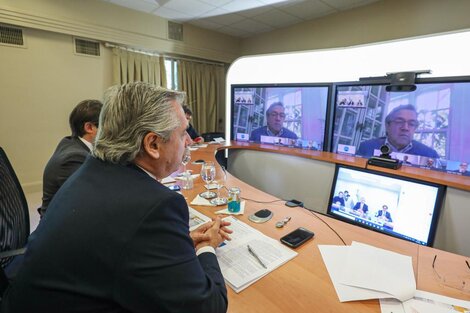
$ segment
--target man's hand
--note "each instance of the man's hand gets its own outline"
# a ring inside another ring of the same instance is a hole
[[[214,225],[215,221],[211,221],[213,222],[207,223],[202,225],[196,229],[190,232],[190,236],[193,241],[195,247],[200,243],[204,241],[208,241],[210,240],[210,236],[206,232]],[[233,231],[226,227],[231,224],[231,223],[227,221],[220,220],[219,233],[223,240],[231,240],[230,236],[229,236]]]
[[[211,224],[207,224],[206,229],[204,233],[200,238],[207,238],[207,240],[201,240],[197,243],[195,243],[196,250],[197,250],[205,246],[211,246],[215,249],[225,240],[229,240],[231,239],[229,235],[232,231],[226,227],[231,224],[230,223],[222,221],[218,216]]]

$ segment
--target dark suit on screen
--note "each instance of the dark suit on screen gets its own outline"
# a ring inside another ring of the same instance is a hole
[[[361,207],[361,202],[358,202],[354,205],[353,210],[355,211],[359,210]],[[368,205],[364,203],[362,209],[362,210],[365,215],[368,211]]]
[[[370,157],[374,155],[374,151],[375,149],[379,150],[381,146],[385,145],[386,137],[377,138],[368,140],[361,143],[356,154],[363,157]],[[412,148],[403,153],[422,156],[433,158],[439,158],[439,156],[435,150],[415,140],[411,140]]]
[[[63,138],[58,145],[52,156],[46,165],[43,176],[43,190],[42,205],[39,210],[42,217],[46,211],[49,204],[53,197],[66,180],[82,165],[90,151],[88,147],[77,137],[68,136]]]
[[[31,237],[24,264],[3,300],[3,313],[18,312],[59,312],[63,313],[82,312],[225,312],[227,308],[227,298],[225,285],[215,254],[206,252],[196,256],[193,242],[189,235],[189,216],[187,204],[182,196],[159,183],[135,165],[117,165],[101,161],[90,156],[76,173],[68,179],[51,202],[47,214]]]

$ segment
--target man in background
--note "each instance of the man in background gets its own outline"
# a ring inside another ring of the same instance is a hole
[[[463,175],[470,175],[470,172],[468,172],[468,163],[466,162],[462,162],[459,164],[459,168],[453,172]]]
[[[188,122],[188,126],[187,131],[192,140],[196,143],[200,143],[204,142],[204,140],[195,129],[191,123],[190,122],[192,118],[193,113],[192,112],[188,106],[184,105],[183,108],[185,115],[186,118]]]
[[[43,190],[42,205],[38,210],[41,217],[44,215],[53,197],[65,181],[81,166],[92,149],[92,145],[97,134],[99,115],[103,104],[97,100],[83,100],[72,111],[69,117],[69,123],[72,135],[65,137],[60,141],[53,154],[46,166],[43,175]]]
[[[298,139],[297,135],[293,132],[283,126],[286,116],[284,107],[281,102],[272,103],[266,112],[267,125],[254,130],[252,132],[249,141],[260,142],[262,136],[266,136],[286,138],[293,139]]]
[[[392,152],[396,152],[423,156],[438,159],[439,157],[438,153],[433,149],[413,139],[414,134],[419,125],[416,109],[413,105],[408,104],[406,105],[401,105],[395,108],[387,115],[385,119],[386,137],[377,138],[368,140],[361,143],[357,152],[357,155],[365,157],[370,157],[374,155],[374,150],[378,150],[381,146],[385,145],[389,146]]]
[[[393,230],[394,225],[393,222],[390,212],[388,212],[388,206],[384,204],[381,210],[377,211],[375,216],[378,220],[382,222],[383,224],[384,229],[391,230]]]
[[[218,313],[227,311],[227,292],[214,250],[225,240],[229,239],[228,223],[217,219],[189,233],[189,211],[184,197],[157,181],[177,170],[190,139],[186,131],[188,124],[181,105],[185,94],[140,82],[111,87],[106,93],[93,153],[75,173],[65,182],[50,204],[48,212],[30,238],[22,267],[2,300],[1,312],[45,312],[80,313],[168,312]]]
[[[353,208],[352,213],[359,216],[363,218],[366,218],[368,213],[368,206],[369,205],[365,204],[365,198],[363,197],[361,197],[359,202],[356,203]]]

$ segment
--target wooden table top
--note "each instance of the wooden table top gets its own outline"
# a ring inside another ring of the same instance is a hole
[[[418,289],[434,292],[461,299],[470,300],[470,295],[441,285],[434,277],[432,267],[432,258],[438,253],[439,268],[452,272],[453,268],[465,271],[465,257],[426,247],[348,224],[332,218],[297,207],[291,208],[284,205],[284,201],[261,191],[238,179],[228,173],[225,185],[229,187],[238,186],[241,190],[241,196],[246,202],[244,214],[236,217],[242,221],[275,239],[279,239],[289,232],[299,227],[304,227],[316,233],[314,239],[296,249],[298,256],[269,274],[238,294],[228,287],[229,305],[229,312],[365,312],[380,312],[379,300],[357,301],[340,303],[320,253],[318,245],[343,245],[342,241],[326,224],[335,230],[349,246],[353,240],[411,256]],[[214,162],[216,149],[222,149],[221,145],[210,145],[192,152],[192,160],[201,159]],[[248,216],[262,208],[269,208],[275,216],[269,221],[262,224],[256,224],[248,220]],[[200,177],[194,180],[194,189],[181,191],[189,204],[199,193],[205,190],[203,181]],[[210,217],[214,217],[216,211],[222,207],[198,206],[191,207]],[[288,215],[293,219],[281,229],[275,227],[275,223]],[[190,164],[186,167],[195,174],[200,173],[201,165]],[[220,180],[223,176],[221,167],[216,163],[217,171],[216,179]]]

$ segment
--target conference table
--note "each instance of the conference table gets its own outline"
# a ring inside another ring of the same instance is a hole
[[[379,300],[356,301],[340,303],[320,252],[318,245],[343,245],[342,238],[348,246],[354,241],[368,244],[412,257],[412,262],[416,280],[417,289],[469,301],[470,294],[441,284],[436,277],[432,265],[435,255],[437,255],[439,274],[444,276],[451,274],[469,278],[470,274],[465,262],[468,258],[447,252],[423,246],[358,227],[300,207],[286,207],[285,201],[255,188],[228,173],[224,185],[229,188],[234,186],[241,188],[241,196],[245,201],[245,213],[235,217],[270,237],[278,240],[283,236],[299,227],[307,228],[315,233],[314,238],[295,250],[298,254],[296,257],[237,294],[228,285],[229,312],[349,312],[380,312]],[[231,148],[225,144],[210,144],[206,147],[201,147],[192,152],[192,160],[214,161],[216,165],[216,180],[223,180],[223,172],[215,157],[216,152]],[[180,190],[189,204],[200,193],[206,190],[203,180],[199,177],[194,180],[194,187],[189,190]],[[258,225],[248,220],[248,216],[263,208],[273,211],[273,219]],[[216,216],[214,212],[224,207],[202,206],[191,206],[196,210],[212,218]],[[196,174],[200,173],[201,165],[189,163],[186,168]],[[276,228],[274,224],[288,216],[292,219],[282,228]],[[221,189],[221,193],[226,197],[226,189]]]

